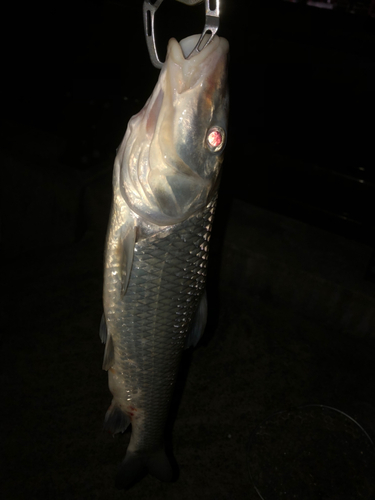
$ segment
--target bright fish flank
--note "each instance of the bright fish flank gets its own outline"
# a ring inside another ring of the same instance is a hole
[[[208,248],[226,139],[228,106],[227,77],[228,41],[217,36],[199,52],[188,59],[184,58],[194,47],[199,37],[195,35],[178,42],[174,38],[169,41],[167,57],[154,90],[143,109],[130,119],[126,133],[115,159],[113,178],[113,200],[106,245],[104,281],[104,312],[100,333],[105,346],[103,368],[108,371],[109,385],[113,398],[105,418],[105,427],[112,433],[123,432],[131,422],[131,439],[117,476],[116,486],[125,489],[148,473],[164,481],[173,480],[172,468],[164,450],[164,436],[167,417],[183,348],[196,344],[204,330],[207,313],[205,282]]]

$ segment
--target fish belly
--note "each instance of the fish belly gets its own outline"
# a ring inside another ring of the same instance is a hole
[[[204,211],[175,226],[168,234],[159,233],[136,243],[134,250],[133,263],[128,287],[117,312],[116,327],[113,331],[114,355],[115,363],[109,371],[109,386],[114,398],[112,404],[118,405],[129,418],[132,424],[132,435],[128,451],[149,451],[157,449],[162,444],[166,420],[175,382],[181,355],[192,320],[205,286],[209,242],[216,200],[212,200]]]

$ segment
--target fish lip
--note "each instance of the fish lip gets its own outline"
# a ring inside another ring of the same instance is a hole
[[[191,50],[199,40],[200,35],[192,35],[180,41],[180,44],[174,37],[169,40],[166,60],[161,73],[160,78],[165,80],[164,88],[166,93],[164,96],[172,102],[178,99],[178,95],[181,95],[188,91],[195,91],[200,92],[206,81],[210,81],[217,71],[217,68],[222,68],[226,66],[229,52],[229,42],[224,38],[215,36],[208,45],[203,48],[200,52],[194,52],[192,57],[185,59],[185,53],[189,54]],[[190,98],[194,99],[193,94]]]
[[[200,36],[199,34],[196,34],[182,39],[179,43],[174,37],[169,40],[167,52],[169,52],[168,56],[176,63],[181,65],[182,64],[191,62],[194,64],[199,64],[205,59],[214,51],[218,48],[222,39],[217,36],[215,36],[212,40],[204,49],[199,52],[194,53],[190,58],[186,59],[186,58],[199,40]]]
[[[210,43],[199,52],[194,53],[194,55],[187,60],[184,55],[188,55],[199,39],[200,35],[192,35],[180,41],[180,44],[174,37],[169,40],[167,52],[166,65],[178,67],[182,73],[182,81],[180,87],[183,89],[190,87],[198,80],[197,75],[206,75],[211,72],[216,63],[219,58],[223,57],[227,58],[229,51],[229,42],[224,38],[215,36]],[[205,65],[207,62],[207,68]]]

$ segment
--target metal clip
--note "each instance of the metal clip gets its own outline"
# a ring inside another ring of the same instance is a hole
[[[219,4],[220,0],[205,0],[205,25],[202,33],[195,47],[186,58],[187,60],[202,51],[211,41],[215,35],[219,27]],[[157,52],[155,40],[154,23],[154,19],[155,13],[161,4],[163,0],[144,0],[143,7],[143,19],[147,46],[152,64],[157,68],[161,68],[164,63],[160,61]],[[187,5],[194,5],[202,2],[204,0],[178,0],[178,1]],[[204,40],[207,34],[209,36],[208,40]],[[211,10],[210,3],[213,7]]]
[[[215,0],[210,2],[210,0],[205,0],[205,25],[202,33],[196,45],[189,55],[185,58],[188,59],[200,52],[210,43],[218,30],[219,26],[219,0]],[[210,34],[209,39],[201,46],[204,39],[207,34]],[[210,7],[210,3],[214,3],[214,7],[212,10]],[[184,1],[180,0],[178,1]]]

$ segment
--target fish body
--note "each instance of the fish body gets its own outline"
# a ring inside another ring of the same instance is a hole
[[[131,440],[117,477],[117,487],[126,488],[148,472],[162,480],[172,480],[172,469],[164,451],[165,426],[183,347],[196,344],[205,326],[207,309],[204,291],[209,242],[216,202],[220,171],[226,138],[228,105],[227,80],[227,64],[228,44],[225,39],[217,37],[198,54],[187,61],[184,56],[197,41],[197,35],[181,41],[170,40],[166,60],[153,93],[142,110],[130,120],[125,136],[116,156],[113,177],[113,200],[106,244],[103,299],[104,313],[100,331],[102,341],[106,343],[103,368],[108,371],[109,385],[113,398],[105,418],[105,427],[114,433],[122,432],[132,423]]]

